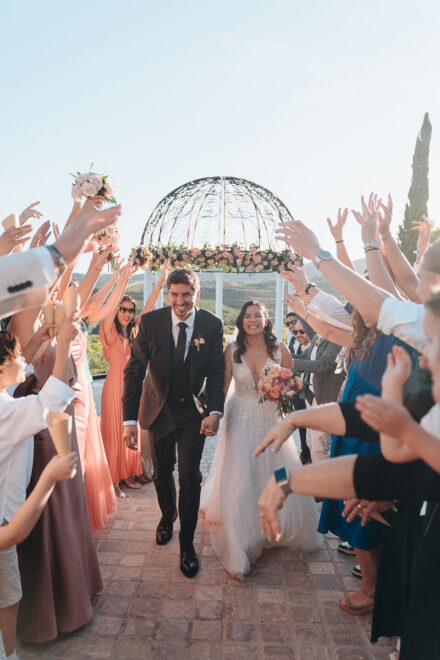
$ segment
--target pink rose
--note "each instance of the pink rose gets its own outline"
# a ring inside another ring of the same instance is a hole
[[[275,387],[272,387],[269,393],[270,393],[271,398],[275,399],[279,399],[280,395],[280,388],[277,386],[273,386]]]

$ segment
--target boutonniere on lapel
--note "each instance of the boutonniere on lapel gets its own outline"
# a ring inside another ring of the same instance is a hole
[[[201,335],[198,336],[198,337],[192,340],[190,345],[193,347],[199,352],[200,348],[200,346],[205,344],[205,340],[203,336]]]

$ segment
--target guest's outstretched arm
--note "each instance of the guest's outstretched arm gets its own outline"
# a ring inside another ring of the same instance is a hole
[[[119,275],[118,271],[115,271],[112,275],[107,281],[88,301],[85,309],[81,311],[81,315],[86,318],[96,312],[103,304],[109,294],[112,290],[114,286],[118,279]]]
[[[333,224],[330,218],[327,218],[327,222],[331,233],[335,241],[337,258],[342,263],[349,268],[354,271],[355,269],[346,249],[343,237],[343,231],[348,215],[348,207],[343,210],[339,208],[336,222]]]
[[[162,268],[160,277],[148,299],[143,309],[141,310],[140,315],[137,321],[139,324],[139,320],[143,314],[147,313],[153,310],[158,298],[161,291],[167,278],[169,270],[170,262],[169,260],[166,260]]]
[[[128,284],[133,272],[131,267],[128,263],[121,271],[118,281],[106,303],[100,308],[88,316],[89,323],[94,323],[103,320],[104,329],[107,341],[110,341],[111,329],[119,307],[120,302],[124,295]]]
[[[301,322],[310,325],[314,332],[319,334],[322,337],[332,342],[341,346],[350,346],[353,340],[351,332],[332,325],[321,319],[307,309],[301,299],[297,296],[293,296],[290,294],[285,294],[284,301],[296,315],[300,318]]]
[[[323,260],[319,263],[319,271],[333,284],[361,315],[368,324],[373,324],[377,323],[381,307],[385,299],[389,297],[389,293],[367,281],[361,276],[345,266],[335,258]],[[313,232],[300,221],[292,221],[281,225],[277,231],[278,237],[282,239],[302,256],[314,261],[321,250],[319,241]]]
[[[6,526],[0,527],[0,551],[21,542],[27,537],[36,523],[44,508],[48,500],[57,481],[67,479],[71,479],[75,475],[78,458],[75,453],[71,453],[63,457],[54,456],[46,466],[43,471],[34,489],[24,503]]]

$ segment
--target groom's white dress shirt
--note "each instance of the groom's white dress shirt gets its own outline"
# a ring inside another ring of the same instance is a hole
[[[196,311],[195,309],[192,313],[184,322],[187,326],[186,331],[186,343],[185,348],[184,359],[186,359],[191,342],[194,327]],[[182,321],[178,318],[173,309],[171,309],[172,333],[174,341],[176,348],[180,329],[179,325]],[[129,426],[137,424],[136,420],[128,420],[123,422],[123,426]],[[224,415],[218,411],[211,411],[210,414],[216,414],[221,417]]]

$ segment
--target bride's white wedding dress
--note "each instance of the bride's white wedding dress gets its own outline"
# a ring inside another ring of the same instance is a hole
[[[268,430],[279,421],[275,404],[268,402],[260,403],[252,374],[243,357],[241,363],[234,362],[232,356],[238,345],[231,343],[231,352],[233,382],[235,390],[226,403],[216,455],[207,480],[202,489],[200,509],[205,512],[212,544],[224,567],[230,574],[240,579],[251,570],[251,566],[258,558],[265,547],[280,546],[311,552],[320,549],[323,537],[317,532],[318,512],[313,497],[290,494],[278,514],[282,535],[279,543],[269,543],[266,536],[261,533],[257,501],[275,469],[284,466],[289,468],[300,465],[298,453],[292,436],[285,442],[278,453],[274,454],[268,449],[255,459],[251,454],[264,438]],[[274,360],[268,358],[264,368],[281,361],[281,348],[275,350]]]

